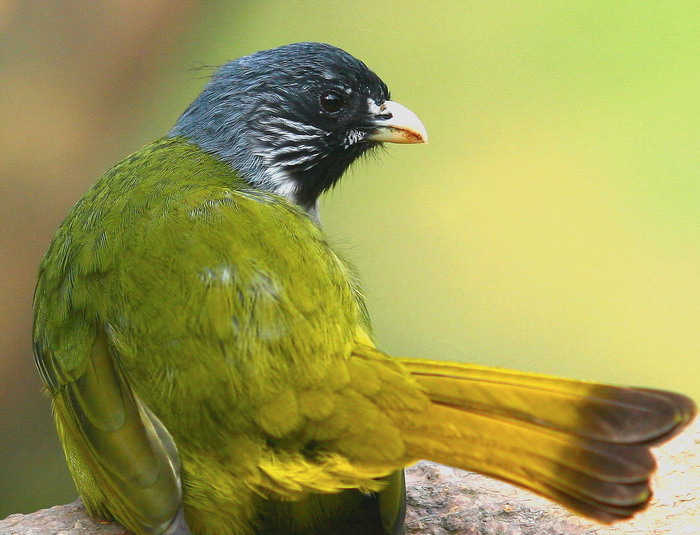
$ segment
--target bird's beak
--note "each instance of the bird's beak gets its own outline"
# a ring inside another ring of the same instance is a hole
[[[427,143],[428,139],[428,135],[424,126],[418,117],[410,110],[404,106],[396,102],[390,101],[385,101],[382,105],[376,108],[378,111],[373,122],[375,129],[366,139],[379,142],[404,143]]]

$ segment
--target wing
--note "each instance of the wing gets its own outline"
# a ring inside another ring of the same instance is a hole
[[[53,354],[37,349],[35,358],[42,377],[52,396],[55,416],[73,472],[80,472],[77,479],[96,483],[87,495],[86,505],[95,512],[105,514],[103,502],[97,495],[109,495],[112,506],[110,511],[122,524],[146,533],[177,535],[190,534],[182,515],[178,455],[172,438],[158,419],[134,394],[121,370],[112,358],[104,330],[96,329],[95,335],[78,368],[70,370],[60,369]]]
[[[114,299],[114,291],[110,291],[120,251],[116,236],[125,230],[120,225],[110,228],[122,197],[116,184],[134,179],[144,174],[143,159],[151,151],[147,148],[107,173],[77,204],[59,229],[42,263],[34,300],[34,356],[41,377],[51,397],[59,437],[63,446],[71,473],[88,510],[94,515],[115,519],[137,533],[165,535],[188,535],[190,531],[183,517],[181,498],[180,462],[175,444],[169,432],[136,392],[110,337],[108,322],[104,321],[105,303]]]

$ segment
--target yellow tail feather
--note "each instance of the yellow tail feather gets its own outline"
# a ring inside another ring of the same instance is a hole
[[[695,409],[691,401],[680,395],[659,391],[608,386],[471,365],[412,359],[400,359],[401,364],[407,369],[432,402],[428,411],[403,416],[402,434],[412,456],[490,475],[528,488],[585,515],[603,522],[610,522],[629,517],[646,506],[651,497],[649,480],[656,466],[649,446],[671,438],[692,419]]]

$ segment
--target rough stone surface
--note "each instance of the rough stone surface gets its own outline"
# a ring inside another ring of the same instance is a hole
[[[79,499],[71,504],[53,507],[49,509],[44,509],[28,515],[11,515],[4,520],[0,521],[0,535],[129,535],[129,532],[120,526],[112,523],[102,523],[89,518],[82,503]]]
[[[655,498],[650,508],[630,521],[612,526],[603,526],[578,518],[544,499],[506,484],[485,477],[427,462],[422,462],[408,470],[408,496],[407,535],[696,535],[700,535],[700,422],[696,421],[694,425],[678,438],[657,450],[659,469],[655,484]],[[112,524],[104,524],[94,521],[87,516],[80,500],[71,504],[55,507],[26,515],[12,515],[0,521],[0,535],[129,535],[124,529]]]

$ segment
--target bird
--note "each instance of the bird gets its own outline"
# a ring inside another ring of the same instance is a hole
[[[167,134],[124,159],[104,174],[75,205],[57,231],[41,263],[34,299],[33,353],[51,403],[58,434],[76,487],[90,515],[118,522],[137,535],[285,535],[402,534],[406,506],[404,468],[422,459],[479,472],[529,489],[604,524],[628,518],[649,505],[655,461],[650,448],[676,435],[695,416],[695,403],[681,394],[654,389],[610,386],[465,363],[391,356],[380,349],[373,334],[359,275],[323,232],[317,203],[355,161],[388,143],[417,144],[428,142],[427,130],[413,111],[391,99],[387,85],[361,61],[331,44],[301,42],[253,53],[222,65]]]

